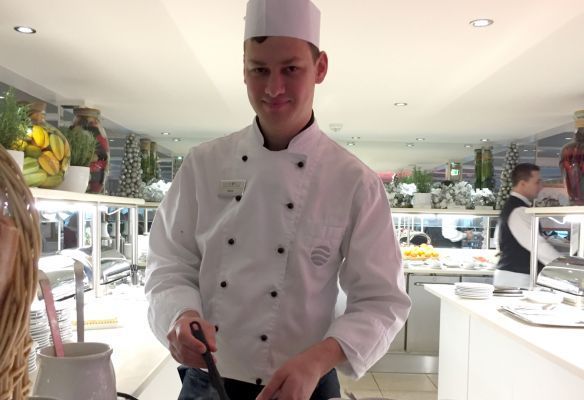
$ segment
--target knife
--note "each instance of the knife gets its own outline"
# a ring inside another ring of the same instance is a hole
[[[208,343],[205,337],[201,326],[199,322],[195,321],[190,323],[190,328],[193,335],[196,339],[200,341],[204,344],[206,348],[206,352],[201,355],[205,361],[208,371],[210,382],[217,392],[219,396],[220,400],[230,400],[226,393],[224,386],[223,381],[217,369],[214,361],[210,351]]]

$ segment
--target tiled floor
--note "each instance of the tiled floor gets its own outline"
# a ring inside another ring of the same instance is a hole
[[[438,379],[437,375],[413,374],[385,373],[367,373],[363,378],[357,381],[353,381],[343,375],[339,375],[342,391],[342,396],[348,398],[347,392],[351,392],[359,399],[369,397],[383,397],[394,400],[437,400],[437,387]]]

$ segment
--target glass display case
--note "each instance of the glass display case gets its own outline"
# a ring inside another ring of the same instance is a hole
[[[94,289],[97,298],[103,295],[108,285],[121,280],[136,279],[138,227],[137,207],[144,204],[143,199],[136,199],[32,188],[31,192],[35,198],[37,208],[41,217],[42,256],[39,265],[43,270],[47,270],[55,276],[56,284],[64,280],[67,274],[62,272],[72,267],[66,263],[73,259],[83,263],[89,287]]]
[[[532,254],[538,254],[538,233],[540,233],[563,255],[574,255],[581,258],[584,257],[584,236],[582,233],[582,227],[584,223],[584,206],[569,206],[567,207],[536,207],[526,210],[527,214],[532,216],[532,235],[531,239],[532,247]],[[537,263],[537,257],[532,257],[530,264],[530,287],[534,288],[536,284],[538,264]]]
[[[422,243],[430,244],[437,248],[489,249],[495,249],[495,230],[499,214],[498,210],[436,209],[393,208],[392,213],[393,222],[401,244],[413,244],[418,245]]]

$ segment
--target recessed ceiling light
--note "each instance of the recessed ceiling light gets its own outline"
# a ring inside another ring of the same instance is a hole
[[[406,146],[409,147],[414,147],[414,144],[412,143],[407,143]]]
[[[180,156],[176,158],[179,160],[182,160],[183,158],[184,157]]]
[[[527,152],[530,150],[528,149],[523,149],[523,152]]]
[[[483,142],[487,142],[490,140],[486,138],[482,138],[484,139],[480,139],[482,143]]]
[[[0,95],[0,99],[4,99],[4,96],[2,95]]]
[[[355,146],[355,142],[347,142],[347,146]]]
[[[571,137],[565,137],[566,140],[570,140],[573,138]]]
[[[425,141],[425,138],[416,138],[416,141]]]
[[[183,140],[182,138],[174,138],[173,141],[175,142],[179,142]]]
[[[489,19],[476,19],[476,20],[469,21],[471,25],[476,28],[486,27],[491,25],[495,22],[493,20]]]
[[[470,148],[473,146],[469,144],[465,144],[464,147],[466,148]]]
[[[168,132],[161,132],[161,135],[167,136],[171,134]]]
[[[352,140],[359,140],[362,138],[359,136],[352,136],[352,138],[351,136]]]
[[[114,139],[109,139],[109,142],[114,142]]]
[[[14,30],[20,33],[27,34],[32,34],[36,33],[36,30],[30,27],[24,26],[16,26],[15,25]]]
[[[401,107],[407,106],[409,104],[405,102],[396,102],[395,104],[394,102],[394,106]]]

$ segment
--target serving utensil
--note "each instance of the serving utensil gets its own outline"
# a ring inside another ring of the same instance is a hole
[[[217,392],[219,396],[220,400],[230,400],[226,393],[224,386],[223,381],[217,369],[211,353],[209,349],[209,346],[201,326],[199,322],[195,321],[190,323],[190,328],[193,335],[196,339],[200,341],[204,344],[206,348],[206,352],[201,355],[205,361],[208,371],[210,382]]]

